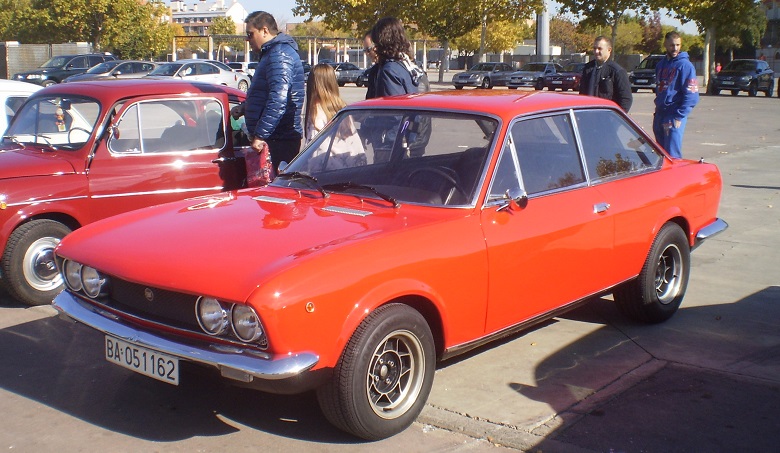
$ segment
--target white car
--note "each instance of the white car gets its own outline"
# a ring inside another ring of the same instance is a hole
[[[229,62],[225,63],[235,71],[247,74],[250,78],[253,77],[257,63],[258,62]]]
[[[171,62],[161,63],[144,78],[163,79],[169,79],[174,78],[183,80],[204,82],[218,84],[233,87],[245,92],[247,91],[250,83],[250,79],[248,75],[243,73],[233,71],[233,69],[223,63],[211,60],[195,59],[187,59]]]
[[[33,93],[41,89],[41,86],[26,82],[0,79],[0,100],[4,108],[4,114],[0,115],[0,131],[4,133],[15,114],[27,98]]]

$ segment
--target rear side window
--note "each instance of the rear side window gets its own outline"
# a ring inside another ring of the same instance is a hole
[[[211,150],[223,148],[225,141],[223,108],[220,103],[213,99],[188,99],[184,100],[162,100],[146,101],[135,104],[128,108],[117,123],[116,131],[112,136],[108,146],[112,153],[133,154],[142,154],[168,152],[180,152],[196,150]]]
[[[619,114],[611,110],[586,110],[574,112],[585,158],[589,178],[594,181],[626,175],[658,168],[662,163],[662,155],[650,145],[646,138]]]

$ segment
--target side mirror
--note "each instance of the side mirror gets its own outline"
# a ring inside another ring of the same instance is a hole
[[[528,197],[526,191],[518,187],[516,188],[508,189],[504,195],[504,202],[498,209],[499,211],[504,210],[508,208],[514,211],[518,211],[526,208],[528,204]]]

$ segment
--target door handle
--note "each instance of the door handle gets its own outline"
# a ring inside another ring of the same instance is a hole
[[[599,214],[597,213],[602,213],[606,211],[610,208],[610,204],[608,203],[598,203],[594,205],[594,213]]]

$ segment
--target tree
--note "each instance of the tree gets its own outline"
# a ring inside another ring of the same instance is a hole
[[[644,54],[648,54],[659,53],[659,49],[663,49],[661,43],[663,38],[660,12],[654,11],[651,16],[640,18],[640,23],[643,27],[642,42],[639,48],[639,51]]]
[[[308,16],[310,21],[317,17],[332,30],[351,31],[355,29],[358,35],[368,32],[378,19],[384,17],[395,17],[406,23],[410,21],[415,13],[416,0],[343,0],[339,1],[329,0],[296,0],[296,6],[292,12],[298,16]]]
[[[466,34],[453,40],[453,45],[460,50],[472,54],[477,54],[481,47],[492,53],[499,53],[512,50],[518,42],[522,41],[526,36],[530,35],[530,30],[523,24],[505,21],[499,21],[491,23],[486,31],[485,42],[482,43],[481,34],[481,29],[477,28]]]
[[[593,37],[589,34],[582,32],[579,26],[571,20],[562,16],[555,16],[550,21],[550,40],[551,44],[560,46],[564,54],[579,52],[588,52],[593,44]]]
[[[556,0],[561,6],[560,13],[570,13],[583,18],[582,23],[587,26],[608,26],[611,30],[611,38],[613,42],[613,48],[619,45],[618,40],[618,27],[626,13],[630,10],[644,13],[648,10],[647,2],[652,0],[613,0],[609,1],[599,0]]]
[[[760,45],[760,41],[766,31],[767,23],[766,15],[761,7],[757,5],[751,10],[745,15],[745,21],[734,27],[727,28],[719,33],[716,41],[718,46],[725,51],[729,52],[730,60],[734,58],[733,53],[734,49],[747,46],[751,46],[755,47]]]
[[[214,41],[217,45],[217,59],[219,59],[220,50],[224,56],[225,55],[226,49],[231,46],[234,49],[242,48],[243,50],[245,40],[235,38],[236,32],[236,24],[232,19],[225,17],[216,17],[209,27],[209,34],[215,37]]]

